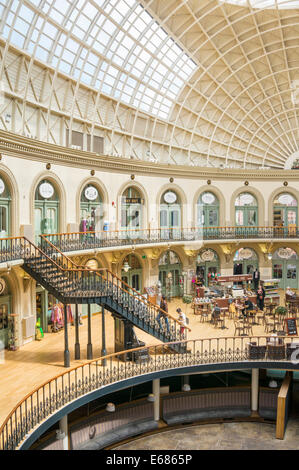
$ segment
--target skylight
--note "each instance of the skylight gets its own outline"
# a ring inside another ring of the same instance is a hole
[[[299,10],[299,0],[219,0],[225,3],[228,3],[236,5],[245,6],[249,6],[249,3],[250,4],[252,8],[258,9],[274,8],[278,7],[280,9],[289,9],[298,8]]]
[[[28,52],[38,59],[50,65],[82,82],[99,90],[103,93],[142,110],[164,119],[168,118],[171,109],[185,83],[196,69],[196,64],[143,7],[135,0],[79,0],[75,2],[71,0],[28,0],[25,5],[19,0],[14,0],[8,12],[9,0],[0,0],[0,17],[3,21],[1,35],[15,46]]]

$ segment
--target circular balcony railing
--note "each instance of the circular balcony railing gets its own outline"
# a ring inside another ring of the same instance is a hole
[[[250,337],[232,337],[191,340],[180,342],[186,345],[186,353],[174,353],[171,345],[178,343],[171,343],[139,348],[116,353],[90,361],[78,366],[69,369],[38,387],[29,394],[14,408],[0,428],[0,450],[12,450],[20,448],[26,440],[41,424],[68,405],[77,401],[80,407],[80,398],[86,395],[110,385],[126,380],[149,375],[151,381],[155,374],[165,371],[173,370],[176,376],[179,369],[197,368],[204,366],[206,371],[214,368],[228,368],[233,364],[240,364],[240,368],[259,367],[259,362],[262,367],[297,369],[297,352],[299,354],[299,337],[283,337],[269,338],[269,336]]]

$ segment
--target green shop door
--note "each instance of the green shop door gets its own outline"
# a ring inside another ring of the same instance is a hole
[[[58,232],[58,221],[59,219],[58,202],[41,202],[39,201],[35,203],[35,230],[36,242],[39,243],[39,236],[42,234],[52,234]]]
[[[281,289],[285,289],[289,287],[293,289],[298,289],[298,260],[285,260],[279,259],[281,260],[273,260],[273,279],[279,279],[279,286]]]

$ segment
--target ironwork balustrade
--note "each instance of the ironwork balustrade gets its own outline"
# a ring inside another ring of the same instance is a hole
[[[294,239],[299,238],[299,227],[235,227],[211,227],[172,229],[121,230],[117,231],[86,232],[55,234],[45,235],[46,238],[63,252],[86,250],[131,245],[154,244],[168,242],[185,242],[205,240],[215,240],[280,239]]]
[[[265,336],[257,337],[232,337],[191,340],[178,343],[185,346],[185,354],[178,354],[173,352],[173,343],[139,348],[116,353],[90,361],[70,369],[48,381],[26,396],[11,412],[0,428],[0,450],[13,450],[18,448],[34,430],[48,418],[69,404],[92,392],[114,383],[140,376],[166,370],[214,364],[228,366],[233,363],[245,363],[245,368],[250,368],[252,363],[262,362],[275,367],[275,362],[282,369],[286,364],[290,369],[290,364],[297,353],[298,343],[298,337],[292,337],[274,338],[269,344],[269,337]],[[148,361],[138,361],[138,352],[146,349],[148,353]],[[296,369],[296,364],[292,368]]]

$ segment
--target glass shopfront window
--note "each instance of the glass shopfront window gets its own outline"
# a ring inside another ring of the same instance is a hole
[[[161,239],[176,239],[180,238],[181,232],[181,205],[180,200],[177,194],[173,191],[167,190],[162,196],[160,203],[160,217]]]
[[[103,217],[102,202],[101,197],[97,188],[93,184],[88,184],[84,189],[81,194],[80,207],[80,232],[84,232],[102,231],[102,221]]]
[[[234,258],[234,275],[251,274],[256,270],[254,269],[259,269],[258,257],[256,253],[253,249],[249,248],[241,248],[236,251]]]
[[[196,282],[200,284],[205,286],[209,286],[213,280],[215,280],[216,276],[220,271],[220,263],[218,255],[214,250],[210,249],[203,249],[199,254],[197,259],[196,276]]]
[[[278,248],[273,255],[272,261],[273,279],[280,279],[279,286],[280,288],[285,289],[288,287],[295,289],[298,289],[298,255],[293,249],[285,247],[287,248]]]
[[[273,216],[273,225],[276,227],[288,227],[292,228],[292,226],[297,226],[298,209],[298,205],[297,200],[292,194],[286,193],[281,193],[276,197],[274,201]]]
[[[56,234],[59,230],[59,213],[60,203],[58,195],[56,190],[52,183],[44,179],[38,186],[35,193],[35,231],[36,243],[40,243],[39,235],[44,234]]]
[[[139,231],[142,226],[142,222],[144,201],[141,196],[140,192],[135,187],[129,187],[123,194],[121,200],[121,230],[127,229],[126,237],[130,238],[134,238],[139,237]]]
[[[174,297],[179,297],[183,295],[184,291],[184,279],[182,273],[182,265],[181,261],[176,253],[172,251],[166,251],[161,257],[159,261],[159,280],[161,284],[162,294],[166,296],[168,300]]]
[[[235,202],[235,222],[236,226],[253,227],[258,226],[258,206],[256,198],[252,194],[248,193],[241,193],[237,198]]]
[[[142,267],[140,263],[138,258],[134,255],[129,255],[124,259],[121,274],[121,278],[123,282],[124,282],[132,288],[139,292],[142,292]]]
[[[219,202],[217,197],[213,193],[209,192],[205,192],[199,196],[197,207],[197,221],[198,227],[214,227],[219,226]]]

